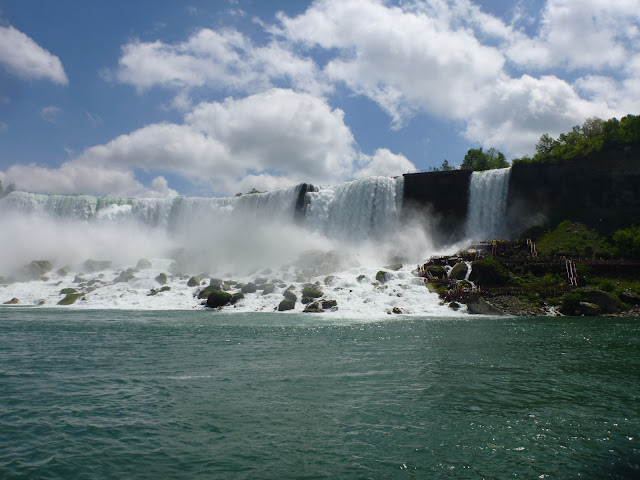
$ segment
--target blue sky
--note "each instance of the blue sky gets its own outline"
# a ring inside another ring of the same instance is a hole
[[[640,113],[640,6],[637,0],[474,1],[470,0],[334,0],[265,2],[259,0],[95,2],[0,1],[0,179],[27,191],[54,193],[85,193],[130,196],[225,195],[252,189],[273,189],[301,182],[336,183],[368,175],[396,175],[438,167],[444,159],[457,166],[470,147],[497,147],[510,158],[530,153],[542,132],[557,135],[593,116],[604,118]]]

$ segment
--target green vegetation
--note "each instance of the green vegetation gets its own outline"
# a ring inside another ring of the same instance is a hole
[[[586,119],[582,126],[574,126],[571,132],[560,135],[557,139],[553,139],[549,134],[542,135],[535,147],[536,152],[533,157],[524,157],[513,160],[513,164],[560,162],[575,159],[596,152],[632,146],[640,147],[640,116],[628,115],[619,120],[614,117],[606,121],[596,117]]]
[[[492,258],[485,258],[485,259],[474,261],[472,265],[472,270],[469,279],[481,286],[505,286],[509,281],[509,275],[505,267]]]
[[[558,225],[553,231],[548,231],[535,241],[539,256],[559,256],[598,257],[609,258],[613,256],[613,251],[609,242],[594,231],[579,223],[566,220]]]
[[[617,231],[613,234],[614,252],[617,257],[632,258],[636,259],[640,257],[640,228],[633,225],[631,227]]]
[[[460,167],[461,170],[467,170],[480,171],[503,168],[509,167],[509,163],[503,153],[491,148],[485,152],[482,148],[477,149],[470,149],[465,156],[463,162]]]

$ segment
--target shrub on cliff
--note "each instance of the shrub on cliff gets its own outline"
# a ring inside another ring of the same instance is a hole
[[[536,244],[537,250],[540,256],[565,255],[569,256],[598,257],[611,257],[613,253],[611,246],[606,239],[602,237],[582,224],[566,220],[558,225],[555,230],[547,232],[540,238]]]
[[[472,264],[472,268],[469,279],[479,285],[486,286],[505,286],[509,281],[509,275],[505,268],[495,260],[490,258],[474,261]]]
[[[616,256],[626,258],[640,258],[640,228],[633,225],[630,227],[616,231],[613,235],[614,251]]]

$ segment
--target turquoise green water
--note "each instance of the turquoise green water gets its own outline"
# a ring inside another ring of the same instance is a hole
[[[398,319],[380,322],[330,321],[317,317],[269,314],[226,315],[212,312],[167,312],[71,311],[4,308],[0,314],[0,478],[486,478],[639,478],[640,466],[640,321],[627,319],[578,319],[522,318]]]

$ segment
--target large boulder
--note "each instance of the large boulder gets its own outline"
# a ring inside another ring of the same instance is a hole
[[[200,278],[196,276],[191,276],[193,277],[190,277],[187,283],[187,286],[190,287],[195,287],[200,285],[201,284],[201,280]]]
[[[288,289],[283,292],[283,296],[287,299],[291,300],[294,302],[298,301],[297,300],[297,295],[290,289]]]
[[[148,269],[152,268],[152,264],[149,260],[145,258],[141,258],[137,263],[135,268],[138,270]]]
[[[456,263],[449,273],[449,278],[457,280],[464,280],[468,272],[468,268],[467,264],[463,262],[458,262],[460,263]]]
[[[17,298],[15,297],[10,300],[2,303],[5,305],[11,305],[20,304],[20,300]]]
[[[53,268],[51,262],[44,260],[34,260],[24,267],[25,274],[28,279],[39,279],[46,273],[50,272]]]
[[[257,291],[257,286],[254,282],[249,282],[240,289],[243,294],[254,293]]]
[[[578,308],[577,314],[587,316],[596,316],[601,313],[600,308],[597,304],[588,302],[580,302]]]
[[[324,294],[322,290],[317,286],[312,284],[308,284],[303,287],[302,292],[303,297],[318,298],[322,297]]]
[[[275,292],[275,285],[271,284],[266,284],[263,289],[263,295],[267,295]]]
[[[160,273],[159,275],[155,277],[155,281],[159,283],[160,285],[164,285],[167,283],[168,279],[168,277],[166,273]]]
[[[492,258],[485,258],[485,259],[474,261],[472,264],[472,269],[468,279],[482,286],[503,286],[507,284],[509,280],[509,275],[506,269]]]
[[[245,297],[244,293],[240,292],[238,292],[233,294],[231,300],[231,304],[233,304],[234,305]]]
[[[495,315],[505,315],[505,312],[483,299],[478,299],[478,300],[467,302],[467,309],[468,313],[474,314]]]
[[[222,279],[216,278],[211,278],[210,281],[210,286],[218,289],[222,289],[223,283],[224,283]]]
[[[337,301],[335,300],[324,300],[320,302],[323,309],[324,310],[335,309],[333,308],[337,309]]]
[[[579,294],[582,301],[585,302],[595,304],[599,307],[601,313],[609,314],[618,312],[620,309],[620,302],[615,296],[607,292],[597,289],[586,288],[575,290]]]
[[[293,310],[295,307],[295,301],[288,298],[284,298],[279,304],[278,307],[278,311],[284,311]]]
[[[383,284],[390,280],[393,276],[388,272],[381,270],[376,273],[376,281],[377,281],[381,284]]]
[[[323,311],[322,307],[319,302],[313,302],[309,304],[308,304],[306,308],[302,311],[305,313],[322,313]]]
[[[130,281],[134,279],[135,278],[134,269],[127,269],[119,274],[119,275],[114,281],[114,283],[125,283]]]
[[[58,302],[58,305],[71,305],[75,303],[79,298],[83,297],[84,293],[71,293],[66,295],[63,299]]]
[[[216,308],[224,306],[230,304],[232,300],[232,294],[218,290],[213,290],[209,292],[207,299],[207,307],[212,308]]]

